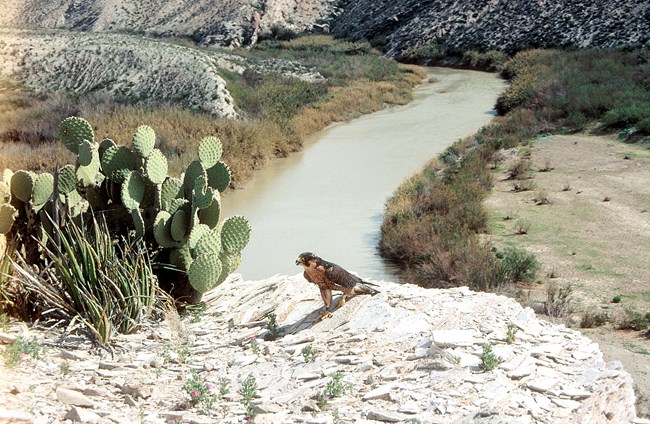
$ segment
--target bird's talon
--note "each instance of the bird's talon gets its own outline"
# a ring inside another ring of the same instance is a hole
[[[322,314],[318,321],[320,321],[319,322],[329,318],[332,318],[332,313],[328,312],[326,312]]]

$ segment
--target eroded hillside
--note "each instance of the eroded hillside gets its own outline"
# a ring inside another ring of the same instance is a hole
[[[190,36],[201,43],[236,47],[254,44],[261,33],[267,32],[276,24],[298,32],[311,29],[328,19],[335,10],[336,0],[227,0],[223,1],[153,0],[140,1],[130,0],[53,1],[29,0],[18,2],[11,0],[0,0],[0,26],[24,29],[29,28],[68,29],[97,32],[134,32],[144,34],[167,36]]]

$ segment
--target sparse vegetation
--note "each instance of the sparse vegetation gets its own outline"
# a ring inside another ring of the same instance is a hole
[[[267,328],[268,332],[265,339],[272,341],[278,338],[280,334],[280,330],[278,326],[276,314],[272,313],[267,315],[268,322],[267,320]]]
[[[650,73],[648,59],[643,52],[629,52],[585,49],[580,51],[534,50],[519,52],[503,64],[502,74],[512,82],[499,98],[496,108],[501,116],[475,134],[449,147],[419,173],[403,183],[387,202],[380,242],[380,253],[402,267],[406,281],[426,286],[468,285],[474,289],[494,290],[506,283],[504,271],[490,254],[486,256],[476,234],[486,230],[474,220],[467,223],[464,216],[449,212],[442,193],[472,192],[476,194],[463,203],[454,205],[454,210],[471,211],[474,218],[484,214],[481,202],[491,186],[483,171],[493,165],[495,152],[527,144],[537,134],[581,130],[599,120],[604,124],[599,129],[618,128],[627,125],[638,125],[648,116],[640,105],[650,104],[650,90],[647,84]],[[530,180],[530,148],[520,150],[507,169],[515,191],[531,190],[534,186]],[[439,45],[421,46],[409,56],[419,63],[440,60],[446,53]],[[566,310],[566,299],[556,294],[552,301],[546,301],[551,315]],[[548,204],[551,200],[546,192],[539,191],[535,194],[536,204]],[[549,172],[552,168],[548,161],[540,170]],[[464,264],[464,273],[456,272],[459,263]],[[635,105],[634,114],[627,109],[630,104]],[[470,168],[465,163],[476,159]],[[466,179],[458,176],[467,170]],[[563,190],[568,191],[572,188],[567,183]],[[641,137],[636,131],[631,137]],[[458,223],[465,228],[458,231]],[[625,116],[630,120],[615,118]],[[474,192],[478,187],[480,194]]]
[[[311,344],[307,344],[301,351],[301,352],[306,363],[314,362],[317,354],[315,350],[313,348]]]
[[[510,344],[514,343],[516,334],[519,329],[516,325],[512,323],[508,323],[506,337],[506,344]]]
[[[257,395],[257,381],[253,375],[249,375],[249,376],[239,382],[240,386],[238,393],[242,396],[241,404],[246,408],[245,416],[246,420],[253,420],[255,416],[255,406],[253,401]]]
[[[572,302],[574,300],[571,296],[573,292],[573,287],[569,284],[561,286],[553,282],[548,284],[546,292],[546,300],[543,304],[544,307],[542,312],[551,317],[561,317],[566,316],[573,312],[574,306]]]
[[[484,372],[488,372],[493,370],[497,368],[501,362],[499,358],[496,356],[492,350],[492,346],[488,343],[487,343],[482,346],[482,352],[480,356],[481,362],[480,367]]]
[[[20,336],[4,350],[3,354],[5,363],[6,366],[11,368],[19,365],[23,359],[30,357],[35,360],[39,360],[44,352],[44,348],[35,336],[31,339]]]
[[[323,391],[318,392],[316,396],[318,405],[321,410],[325,410],[327,406],[329,400],[336,397],[340,397],[346,394],[350,390],[352,389],[352,385],[349,383],[344,383],[343,378],[344,374],[341,372],[335,372],[330,376],[331,380],[327,384]]]
[[[191,406],[203,405],[208,411],[212,408],[214,401],[217,400],[217,396],[212,392],[211,387],[198,372],[192,370],[189,378],[184,382],[183,389],[189,397],[189,402]]]
[[[598,327],[604,325],[608,321],[609,317],[606,312],[584,311],[582,315],[580,322],[580,328],[593,328]]]

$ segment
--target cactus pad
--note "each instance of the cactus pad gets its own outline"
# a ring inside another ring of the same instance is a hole
[[[213,200],[212,190],[207,184],[207,178],[203,177],[198,177],[195,181],[193,193],[192,198],[192,204],[194,208],[199,209],[204,209],[210,206]]]
[[[189,164],[185,173],[183,180],[184,194],[186,198],[191,199],[193,190],[195,186],[195,182],[198,178],[206,176],[206,171],[201,161],[195,160]]]
[[[171,226],[170,230],[171,236],[175,241],[180,242],[184,240],[189,231],[190,223],[190,219],[188,215],[185,210],[179,209],[173,214],[171,222]]]
[[[145,223],[141,213],[139,209],[132,209],[131,211],[131,215],[134,225],[137,237],[143,237],[145,233]]]
[[[114,146],[107,149],[101,159],[101,166],[105,175],[116,182],[122,182],[128,175],[129,171],[137,169],[139,166],[137,158],[134,155],[129,149],[123,146]]]
[[[183,196],[183,189],[181,180],[176,178],[171,177],[167,177],[162,184],[161,191],[161,208],[167,210],[169,206],[173,199],[179,198]]]
[[[200,222],[207,225],[211,228],[217,227],[220,218],[221,206],[221,201],[220,194],[217,190],[213,190],[212,193],[213,199],[210,205],[206,208],[198,211],[198,217]]]
[[[228,275],[237,270],[241,262],[241,253],[239,252],[231,253],[227,253],[222,251],[220,255],[220,259],[222,264],[222,268],[224,272],[224,280]],[[223,282],[222,279],[219,283]]]
[[[204,234],[211,231],[210,227],[206,225],[202,224],[198,224],[191,229],[188,242],[190,249],[195,249],[196,245],[201,238]]]
[[[19,170],[14,173],[11,179],[11,190],[14,196],[18,199],[25,203],[29,202],[32,196],[33,187],[36,176],[34,173],[27,171]]]
[[[122,184],[121,191],[121,197],[123,205],[130,211],[138,209],[144,197],[145,186],[142,178],[137,171],[131,171]]]
[[[204,254],[211,253],[216,254],[220,253],[221,249],[221,239],[219,234],[216,230],[212,230],[202,235],[196,245],[193,251],[193,256],[197,257]]]
[[[178,243],[173,240],[171,236],[170,231],[171,215],[165,211],[160,211],[156,216],[154,223],[154,237],[156,241],[161,247],[166,248],[172,248],[176,247]]]
[[[201,140],[198,147],[198,156],[201,161],[206,168],[210,168],[217,164],[217,163],[221,158],[223,150],[222,144],[218,138],[214,137],[206,137]]]
[[[7,234],[11,229],[15,220],[18,215],[18,211],[14,207],[9,204],[2,204],[0,207],[0,234]]]
[[[187,199],[181,198],[177,198],[172,200],[169,204],[167,209],[164,209],[168,212],[173,215],[175,212],[182,208],[183,208],[190,203]]]
[[[155,134],[154,130],[150,127],[146,125],[140,125],[136,130],[135,134],[133,135],[132,142],[133,151],[143,158],[147,158],[152,152],[154,148],[155,144]]]
[[[214,254],[204,254],[194,259],[188,270],[188,275],[190,283],[195,290],[201,293],[204,293],[216,286],[218,280],[222,272],[222,267],[218,255]]]
[[[76,178],[74,166],[70,165],[67,165],[58,170],[58,183],[57,189],[60,194],[67,194],[71,192],[76,189],[77,178]]]
[[[31,200],[34,205],[42,205],[46,203],[51,197],[53,192],[53,188],[54,178],[52,174],[47,173],[43,173],[36,176],[33,187]]]
[[[180,269],[188,270],[192,263],[193,259],[187,246],[177,249],[173,249],[170,253],[170,263]]]
[[[208,177],[209,185],[220,192],[223,192],[229,185],[231,181],[231,173],[229,169],[225,163],[220,161],[210,168],[206,170]]]
[[[116,146],[116,144],[113,140],[108,138],[105,138],[99,143],[98,150],[100,157],[103,157],[104,153],[111,147]]]
[[[221,226],[221,234],[223,249],[228,253],[239,252],[244,249],[248,242],[249,241],[251,228],[247,220],[242,216],[233,216],[224,221]]]
[[[72,152],[76,154],[78,153],[80,143],[85,140],[91,143],[94,141],[94,135],[92,127],[86,120],[78,117],[69,117],[62,121],[58,129],[58,135],[62,143]]]
[[[95,184],[100,170],[100,159],[97,144],[92,144],[84,140],[79,144],[78,166],[76,172],[77,179],[82,187],[87,187]]]
[[[168,163],[166,158],[162,152],[158,149],[154,149],[146,159],[145,162],[145,169],[147,178],[154,184],[162,184],[165,180],[167,176],[168,170]]]

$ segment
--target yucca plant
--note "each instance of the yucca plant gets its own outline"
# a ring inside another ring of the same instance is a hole
[[[107,343],[114,333],[131,333],[151,311],[154,304],[157,285],[156,278],[152,271],[149,253],[144,242],[139,238],[114,241],[105,220],[93,217],[90,223],[76,223],[71,219],[64,228],[56,229],[60,242],[42,246],[51,264],[41,275],[36,275],[29,266],[14,264],[18,280],[38,297],[37,302],[47,314],[64,321],[81,320],[101,343]]]

